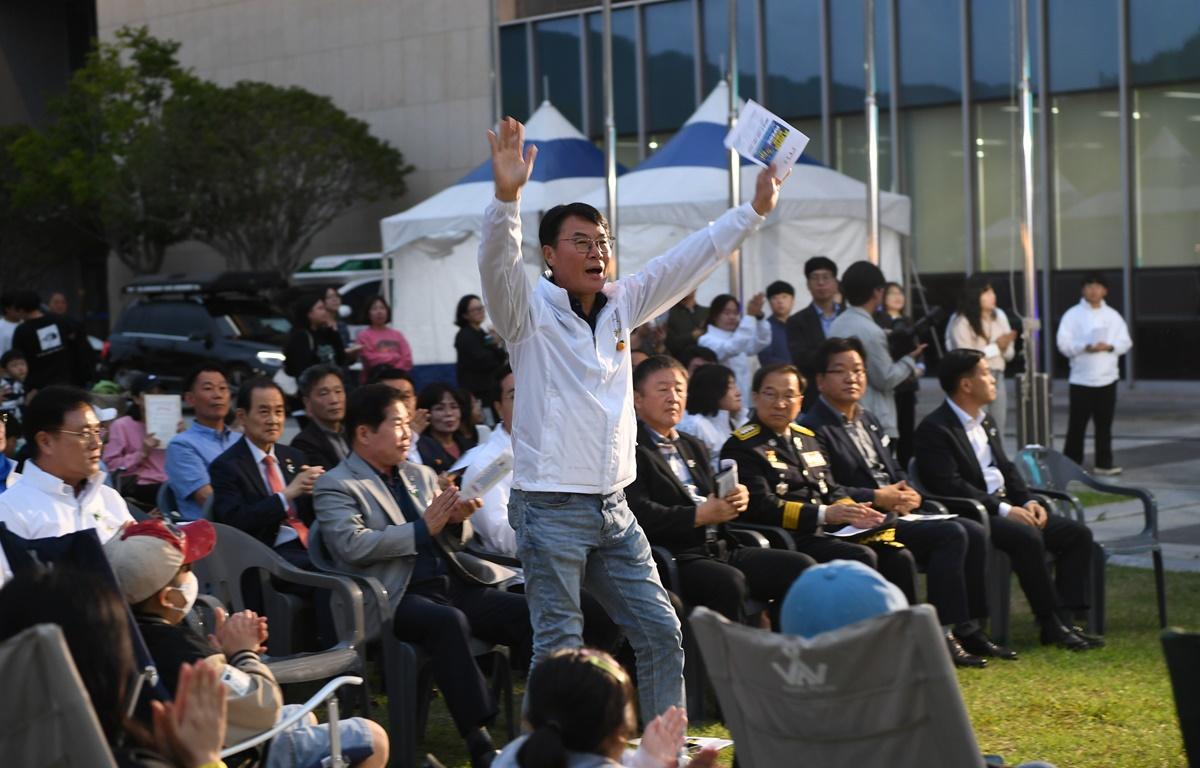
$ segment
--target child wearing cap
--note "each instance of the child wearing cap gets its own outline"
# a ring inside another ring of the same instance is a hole
[[[267,637],[267,619],[247,610],[227,617],[219,610],[214,634],[205,639],[183,621],[198,597],[198,584],[191,565],[209,554],[215,543],[215,528],[203,519],[179,528],[156,518],[128,526],[104,546],[124,598],[131,605],[140,630],[166,688],[174,693],[181,664],[201,662],[216,669],[227,689],[227,745],[241,742],[273,727],[278,720],[289,715],[278,684],[259,654]],[[269,768],[316,768],[330,752],[328,725],[318,725],[310,715],[310,721],[277,735],[272,741],[265,765]],[[380,726],[362,718],[349,718],[339,722],[343,754],[352,765],[380,768],[387,763],[388,737]]]

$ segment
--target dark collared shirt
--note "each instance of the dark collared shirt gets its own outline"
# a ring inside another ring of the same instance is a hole
[[[884,487],[892,482],[886,466],[876,449],[869,430],[860,417],[861,409],[856,408],[854,417],[848,417],[825,399],[826,404],[840,416],[842,425],[866,463],[879,487]]]
[[[417,509],[416,502],[403,481],[397,468],[392,468],[391,473],[381,473],[380,477],[393,496],[406,520],[415,525],[417,552],[416,560],[410,580],[410,584],[417,584],[439,578],[448,572],[442,555],[433,539],[423,518]]]
[[[582,303],[575,297],[568,293],[569,304],[572,310],[582,319],[588,324],[594,335],[596,327],[596,322],[598,315],[602,309],[607,303],[607,296],[602,292],[597,292],[590,313],[586,313],[583,309]],[[558,285],[550,273],[545,276],[552,284]]]

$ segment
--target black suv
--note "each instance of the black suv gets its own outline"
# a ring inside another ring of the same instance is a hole
[[[209,275],[170,275],[139,278],[125,287],[123,292],[140,296],[122,313],[101,354],[110,377],[121,383],[134,370],[158,375],[170,388],[178,389],[189,370],[203,360],[222,362],[229,372],[233,386],[254,374],[273,376],[285,361],[281,350],[291,326],[287,318],[263,297],[284,286],[282,279],[269,273],[228,272]]]

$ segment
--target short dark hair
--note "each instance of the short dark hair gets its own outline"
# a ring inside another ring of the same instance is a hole
[[[670,369],[681,371],[686,378],[687,372],[683,365],[675,358],[665,355],[654,355],[648,357],[634,368],[632,381],[634,389],[639,390],[647,378],[660,371]]]
[[[767,376],[774,374],[793,374],[798,378],[799,388],[803,393],[807,386],[807,381],[805,377],[797,367],[791,364],[785,363],[778,363],[760,367],[755,373],[752,380],[752,392],[759,392],[763,382]]]
[[[239,388],[236,401],[236,409],[247,411],[251,408],[253,392],[257,390],[272,389],[279,393],[286,407],[287,399],[286,394],[278,384],[270,378],[263,376],[255,376],[243,382]]]
[[[447,382],[432,382],[421,389],[417,398],[417,407],[421,409],[430,409],[442,401],[445,395],[449,393],[459,405],[461,410],[461,404],[456,389]]]
[[[884,287],[887,281],[879,267],[866,261],[859,261],[850,265],[845,272],[841,281],[841,288],[844,299],[851,306],[860,306],[866,304],[871,298],[875,291]]]
[[[719,402],[727,392],[731,381],[736,381],[735,375],[731,369],[723,365],[715,364],[707,364],[697,368],[690,380],[688,387],[687,412],[707,416],[714,416],[720,411]]]
[[[52,432],[62,427],[67,413],[82,407],[91,407],[94,402],[90,393],[78,387],[63,385],[51,385],[40,389],[24,410],[23,425],[27,443],[34,459],[38,454],[36,435],[40,432]]]
[[[369,323],[369,311],[377,302],[382,303],[385,308],[387,313],[386,316],[385,323],[390,324],[392,320],[392,309],[389,303],[383,295],[376,295],[369,300],[366,308],[367,312],[366,317]]]
[[[958,348],[946,352],[941,359],[938,370],[939,383],[946,394],[952,396],[957,390],[962,379],[972,375],[980,360],[984,360],[984,354],[980,350],[964,348]]]
[[[766,291],[766,297],[769,299],[778,294],[787,294],[795,297],[795,288],[789,283],[782,280],[776,280],[768,285]]]
[[[215,361],[203,361],[191,369],[184,380],[183,392],[188,392],[192,390],[197,380],[202,373],[209,372],[219,373],[228,383],[229,375],[227,369],[221,364]]]
[[[815,271],[820,270],[829,270],[836,279],[838,275],[838,266],[834,261],[823,255],[810,257],[805,263],[804,268],[804,272],[806,279]]]
[[[707,321],[708,325],[716,326],[716,320],[721,313],[730,302],[732,302],[737,305],[740,311],[741,305],[737,298],[729,294],[719,294],[711,301],[707,317]]]
[[[345,433],[353,445],[358,426],[367,426],[372,430],[377,430],[384,419],[386,410],[395,402],[403,403],[403,397],[393,388],[383,383],[371,383],[359,387],[352,391],[348,397],[343,425]]]
[[[18,310],[24,312],[36,311],[41,309],[41,302],[37,292],[30,290],[18,290],[13,293],[12,302],[12,306]]]
[[[478,300],[483,303],[479,296],[472,294],[468,294],[461,297],[458,302],[456,308],[454,321],[455,325],[461,328],[470,324],[466,319],[467,309],[473,300]]]
[[[377,383],[382,381],[399,379],[414,383],[411,374],[403,369],[387,366],[379,366],[371,369],[368,375],[368,383]]]
[[[500,402],[503,396],[503,380],[514,372],[510,364],[506,362],[499,367],[493,374],[491,384],[489,397],[492,404]]]
[[[26,360],[26,357],[20,349],[13,348],[0,355],[0,367],[5,367],[10,363],[16,360]]]
[[[15,296],[14,291],[4,291],[0,293],[0,312],[14,306]]]
[[[316,364],[304,370],[297,379],[298,391],[302,398],[308,398],[320,381],[329,376],[337,376],[344,383],[342,371],[338,366],[330,364]]]
[[[580,202],[573,202],[552,207],[542,216],[539,226],[539,241],[542,246],[554,247],[559,237],[563,221],[568,217],[577,216],[603,228],[607,236],[609,225],[603,214],[596,208],[588,204]]]
[[[706,347],[698,345],[694,345],[686,348],[683,353],[681,360],[685,365],[689,363],[695,358],[699,358],[711,363],[718,363],[719,359],[715,352]]]
[[[1082,280],[1081,287],[1085,287],[1090,284],[1098,284],[1107,289],[1109,288],[1109,283],[1106,277],[1101,272],[1090,272],[1085,275]]]
[[[821,373],[826,372],[831,358],[839,354],[853,351],[857,353],[865,364],[867,360],[865,349],[860,339],[856,337],[830,337],[819,346],[814,357],[815,373]]]

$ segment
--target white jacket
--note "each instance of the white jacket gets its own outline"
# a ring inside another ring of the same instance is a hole
[[[691,413],[686,413],[676,427],[677,431],[691,435],[701,441],[708,450],[710,458],[710,465],[714,472],[719,471],[720,453],[722,448],[733,432],[730,412],[720,410],[713,416]]]
[[[124,500],[116,490],[104,484],[105,474],[100,472],[90,478],[79,496],[60,479],[40,469],[33,460],[26,461],[21,478],[0,495],[0,522],[5,523],[11,532],[26,539],[51,538],[94,528],[102,545],[118,532],[124,523],[134,521]],[[0,554],[0,585],[12,576],[7,560]]]
[[[513,432],[515,490],[608,494],[623,488],[635,479],[636,425],[633,408],[629,332],[669,308],[706,279],[762,220],[748,203],[732,210],[650,262],[639,272],[603,287],[607,302],[597,316],[595,332],[571,309],[567,292],[543,277],[531,289],[522,266],[520,204],[493,200],[484,214],[479,256],[483,298],[496,330],[508,345],[516,386]]]
[[[1092,387],[1105,387],[1119,379],[1118,359],[1133,346],[1125,323],[1121,315],[1102,301],[1100,307],[1094,309],[1082,298],[1079,303],[1068,310],[1060,322],[1056,337],[1057,346],[1060,352],[1070,360],[1069,384]],[[1115,347],[1112,351],[1096,352],[1086,352],[1086,346],[1102,341]]]
[[[996,308],[994,322],[984,324],[986,338],[976,335],[968,320],[963,316],[956,313],[948,324],[945,337],[947,351],[959,348],[976,349],[984,353],[989,369],[1002,371],[1006,369],[1006,364],[1015,358],[1016,342],[1011,343],[1002,351],[996,341],[1001,336],[1012,331],[1008,318],[1002,309]]]
[[[772,336],[771,326],[765,315],[761,320],[748,315],[742,317],[737,328],[732,331],[722,330],[710,324],[704,334],[698,339],[697,344],[713,351],[717,356],[720,363],[730,368],[734,373],[736,382],[741,393],[744,405],[750,403],[752,376],[757,360],[753,357],[770,344]],[[740,415],[745,415],[745,407]]]
[[[470,517],[475,536],[487,551],[516,556],[515,533],[508,521],[507,512],[513,477],[510,473],[482,495],[483,506]],[[488,465],[504,453],[512,454],[512,442],[509,434],[502,424],[498,424],[487,441],[470,449],[454,466],[466,466],[459,486],[466,489]]]

